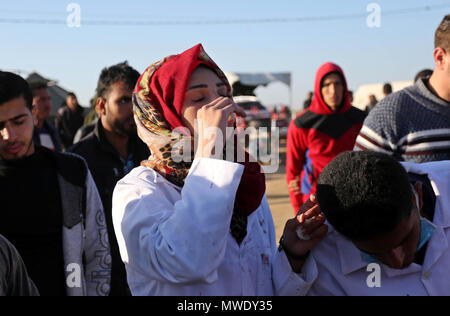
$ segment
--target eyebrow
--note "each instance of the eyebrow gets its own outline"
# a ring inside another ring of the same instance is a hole
[[[198,84],[200,85],[195,85],[190,87],[186,90],[189,90],[187,91],[200,88],[206,88],[209,86],[205,84]],[[216,84],[217,87],[225,86],[225,83],[221,82],[217,83]]]
[[[12,118],[9,119],[5,121],[0,121],[0,124],[4,124],[9,121],[15,121],[23,117],[25,117],[28,115],[24,113],[22,114],[21,114]]]

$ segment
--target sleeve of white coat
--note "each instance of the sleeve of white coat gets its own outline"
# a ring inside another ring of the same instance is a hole
[[[201,282],[211,283],[217,280],[217,270],[223,259],[226,247],[226,242],[236,194],[244,168],[242,165],[221,160],[203,158],[194,160],[181,193],[181,199],[174,205],[164,197],[167,192],[160,186],[167,186],[164,182],[155,183],[141,179],[122,180],[116,187],[113,198],[113,220],[118,241],[121,246],[121,255],[124,262],[131,268],[148,277],[163,282],[185,284]]]
[[[272,278],[274,290],[274,294],[280,296],[302,296],[306,295],[317,278],[318,274],[318,270],[314,259],[310,256],[303,267],[302,273],[298,274],[293,272],[289,262],[284,252],[278,251],[277,243],[275,235],[275,229],[269,205],[265,199],[263,203],[263,208],[266,215],[265,216],[271,223],[270,236],[272,247],[273,256],[272,261]]]

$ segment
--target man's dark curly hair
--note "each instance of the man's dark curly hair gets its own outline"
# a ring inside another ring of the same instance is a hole
[[[318,179],[317,188],[317,199],[320,207],[330,224],[340,233],[352,241],[366,241],[383,233],[390,232],[394,230],[404,218],[409,218],[413,204],[412,199],[412,192],[407,173],[400,163],[391,157],[381,153],[364,151],[344,152],[339,155],[325,167]]]
[[[123,81],[130,89],[134,88],[137,81],[140,76],[139,72],[133,68],[129,66],[127,61],[120,63],[103,69],[100,75],[97,86],[96,93],[99,97],[106,98],[108,92],[111,85],[119,81]]]

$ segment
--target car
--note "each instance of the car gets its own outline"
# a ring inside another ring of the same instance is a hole
[[[256,96],[234,96],[233,98],[235,103],[245,110],[246,115],[245,120],[238,119],[238,126],[245,128],[249,127],[253,127],[257,129],[261,127],[266,127],[270,133],[271,123],[271,113],[267,108],[263,106]]]

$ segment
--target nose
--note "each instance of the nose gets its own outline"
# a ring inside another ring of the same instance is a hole
[[[401,247],[399,247],[391,251],[390,255],[391,267],[395,268],[396,269],[401,269],[405,267],[406,259],[406,254],[403,248]]]
[[[13,143],[16,138],[16,134],[13,128],[7,127],[6,127],[1,130],[1,134],[3,141]]]

